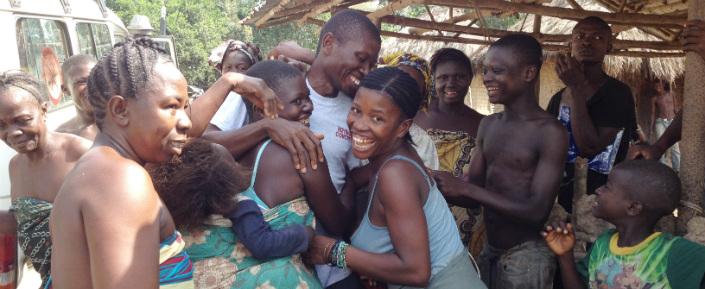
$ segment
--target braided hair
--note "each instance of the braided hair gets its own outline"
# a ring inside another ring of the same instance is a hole
[[[7,71],[0,74],[0,91],[5,91],[13,87],[21,89],[26,91],[34,97],[37,102],[41,105],[49,100],[46,87],[35,79],[34,77],[22,71],[16,70],[12,71]]]
[[[171,62],[166,53],[157,43],[146,37],[128,38],[123,42],[117,43],[114,48],[103,56],[91,71],[88,81],[88,100],[93,107],[97,125],[100,129],[106,115],[106,103],[114,95],[119,95],[126,98],[135,98],[138,91],[142,90],[151,79],[154,67],[157,63]]]
[[[384,67],[372,71],[361,81],[360,86],[369,89],[379,91],[386,95],[390,96],[392,100],[400,109],[405,120],[414,118],[423,102],[423,98],[418,88],[417,82],[405,72],[396,67]],[[404,138],[407,142],[412,143],[408,131]]]

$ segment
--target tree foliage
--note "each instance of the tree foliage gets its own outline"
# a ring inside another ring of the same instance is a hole
[[[286,24],[264,29],[257,29],[239,24],[241,19],[245,18],[253,11],[260,0],[220,0],[210,1],[166,0],[167,18],[166,18],[168,33],[174,40],[176,54],[179,67],[191,85],[205,88],[214,82],[217,76],[214,70],[208,66],[207,59],[212,49],[227,39],[234,39],[257,43],[264,54],[282,40],[294,40],[307,48],[315,48],[318,36],[318,28],[312,25],[307,25],[300,27],[293,24]],[[159,17],[162,0],[106,0],[107,4],[120,18],[127,25],[132,17],[137,14],[149,16],[152,25],[158,32],[159,26]]]

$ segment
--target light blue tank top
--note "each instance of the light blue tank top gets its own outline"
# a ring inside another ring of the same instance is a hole
[[[423,208],[428,230],[431,267],[431,277],[446,267],[452,259],[465,251],[455,222],[447,203],[435,183],[432,184],[425,170],[414,161],[404,156],[396,155],[384,162],[392,160],[400,160],[412,163],[423,175],[429,185],[429,193]],[[379,170],[374,178],[374,182],[370,193],[366,212],[359,226],[351,238],[351,242],[353,246],[368,252],[382,254],[395,252],[387,227],[376,226],[370,222],[369,213],[378,180]],[[380,166],[380,172],[384,165]]]
[[[257,173],[259,165],[260,159],[264,151],[267,146],[271,141],[271,139],[269,139],[263,143],[259,149],[258,153],[257,153],[252,173],[250,185],[245,191],[241,192],[241,194],[251,199],[256,202],[260,209],[264,211],[270,209],[259,197],[256,193],[254,189]]]

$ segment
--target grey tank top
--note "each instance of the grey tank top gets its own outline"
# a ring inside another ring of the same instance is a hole
[[[396,155],[386,160],[379,169],[381,171],[386,163],[392,160],[398,160],[410,162],[418,169],[427,181],[429,188],[428,196],[423,206],[429,238],[430,259],[432,272],[431,277],[446,267],[453,258],[465,252],[456,224],[447,203],[435,183],[431,183],[430,178],[424,169],[414,161],[404,156]],[[382,254],[395,252],[387,227],[377,226],[371,223],[369,216],[371,205],[376,188],[379,170],[373,179],[373,185],[369,197],[367,208],[359,226],[350,240],[353,246],[368,252]]]

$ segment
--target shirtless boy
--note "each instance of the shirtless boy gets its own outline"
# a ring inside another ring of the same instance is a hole
[[[469,173],[464,180],[453,178],[449,173],[438,173],[436,178],[446,198],[452,203],[465,206],[482,205],[487,229],[487,243],[479,259],[483,280],[489,288],[552,288],[553,275],[556,267],[551,252],[542,241],[539,233],[551,210],[562,174],[568,140],[566,131],[558,121],[539,107],[533,89],[538,78],[542,61],[542,50],[540,45],[533,37],[523,34],[513,34],[504,37],[492,44],[485,58],[483,66],[484,83],[487,88],[490,102],[505,105],[505,111],[485,117],[480,124],[477,142],[477,150],[471,161]],[[518,276],[511,272],[522,272]]]

